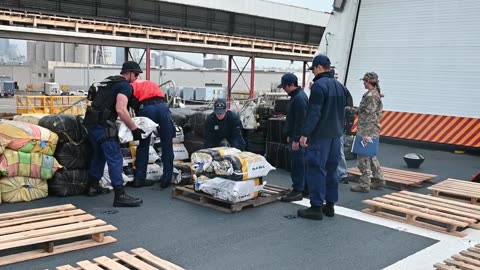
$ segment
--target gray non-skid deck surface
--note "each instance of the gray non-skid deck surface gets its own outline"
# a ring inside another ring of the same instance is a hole
[[[110,234],[118,239],[118,243],[58,255],[3,267],[2,270],[19,269],[52,269],[56,266],[105,255],[110,257],[114,252],[142,247],[163,258],[189,269],[381,269],[433,244],[434,240],[337,215],[319,222],[300,219],[288,219],[283,216],[295,214],[300,205],[279,202],[232,214],[227,214],[211,209],[171,198],[170,191],[153,190],[149,188],[135,189],[128,188],[128,192],[142,197],[145,202],[142,207],[133,209],[111,208],[112,194],[91,198],[80,196],[65,198],[49,198],[28,203],[6,204],[0,205],[0,213],[39,207],[70,203],[116,226],[119,230]],[[382,144],[380,150],[380,159],[383,165],[400,168],[404,165],[402,157],[405,153],[413,151],[424,154],[427,159],[421,171],[438,174],[440,180],[449,177],[466,179],[477,170],[480,170],[479,157],[424,150],[412,149],[404,147]],[[340,185],[340,205],[354,209],[363,209],[362,200],[393,191],[389,189],[368,194],[355,194],[348,191],[348,185]],[[267,180],[271,183],[286,186],[290,183],[288,174],[281,169],[270,174]],[[356,161],[349,161],[349,165],[353,166]],[[415,190],[426,192],[424,188]],[[109,210],[119,211],[112,214]]]

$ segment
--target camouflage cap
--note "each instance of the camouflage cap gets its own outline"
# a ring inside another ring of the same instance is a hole
[[[379,82],[378,77],[378,75],[374,72],[368,72],[360,79],[363,80],[367,80],[365,81],[373,83],[377,83]]]

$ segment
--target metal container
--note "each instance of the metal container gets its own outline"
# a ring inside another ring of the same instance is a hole
[[[185,100],[195,100],[195,89],[190,87],[183,87],[182,92],[182,98]]]

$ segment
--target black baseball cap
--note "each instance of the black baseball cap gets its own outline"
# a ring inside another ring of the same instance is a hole
[[[121,73],[119,74],[123,74],[130,71],[130,72],[139,73],[143,73],[143,72],[140,67],[138,63],[134,61],[128,61],[124,63],[123,62]]]
[[[281,78],[281,84],[278,85],[277,88],[282,88],[289,84],[294,84],[298,85],[298,80],[297,76],[292,73],[285,73]]]
[[[218,114],[222,114],[226,112],[227,108],[227,104],[225,99],[217,99],[214,104],[214,113]]]
[[[308,69],[311,70],[313,70],[314,67],[321,65],[330,65],[331,63],[330,59],[325,55],[320,54],[320,55],[315,56],[312,62],[312,66]]]

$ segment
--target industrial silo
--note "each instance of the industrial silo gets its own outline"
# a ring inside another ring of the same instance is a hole
[[[75,61],[73,62],[77,63],[88,64],[89,62],[89,45],[87,45],[75,44]]]
[[[51,42],[45,42],[45,60],[48,61],[55,61],[55,43]]]
[[[36,61],[45,61],[45,42],[36,42]]]

